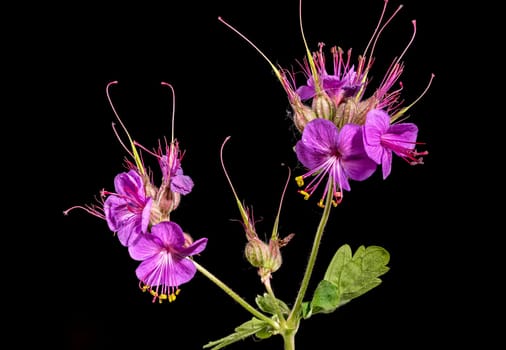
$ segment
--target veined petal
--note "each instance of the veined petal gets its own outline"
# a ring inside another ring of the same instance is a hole
[[[147,285],[151,287],[161,286],[176,287],[189,281],[193,278],[196,272],[196,268],[192,261],[185,258],[176,260],[173,256],[166,253],[160,253],[160,254],[144,261],[140,264],[136,270],[136,276]]]
[[[126,173],[121,173],[116,176],[114,180],[115,188],[116,192],[119,194],[131,197],[140,198],[144,198],[145,196],[144,186],[142,177],[135,170],[131,170]]]
[[[201,238],[196,241],[192,243],[189,247],[185,248],[182,248],[180,251],[181,254],[185,256],[190,256],[198,254],[203,251],[206,247],[208,239],[206,238]]]
[[[363,130],[363,138],[364,148],[367,154],[376,164],[381,164],[384,153],[385,152],[381,143],[381,139],[384,133],[386,133],[390,125],[390,118],[387,113],[381,110],[375,109],[368,112]]]
[[[392,163],[392,152],[390,151],[386,151],[383,153],[382,162],[381,160],[382,166],[382,173],[383,179],[386,179],[389,175],[391,171]]]
[[[392,144],[403,147],[409,149],[414,149],[418,133],[418,128],[415,124],[411,123],[400,123],[391,125],[388,131],[388,136],[386,136]]]
[[[299,96],[301,100],[307,100],[315,96],[315,91],[314,86],[308,86],[304,85],[306,86],[300,86],[296,91],[296,92]]]
[[[165,247],[161,239],[153,234],[147,234],[140,237],[135,244],[128,246],[129,255],[130,255],[132,259],[139,261],[147,260],[154,256],[160,255],[164,251]]]
[[[339,151],[341,155],[341,163],[347,177],[353,180],[362,181],[366,179],[372,175],[376,168],[376,163],[370,159],[364,149],[362,132],[362,128],[360,126],[352,124],[347,124],[342,127],[340,134],[339,147]]]
[[[301,141],[307,146],[317,151],[325,152],[329,152],[337,142],[339,138],[339,132],[337,128],[331,121],[324,119],[319,118],[312,121],[307,124],[304,130]]]
[[[178,248],[183,246],[185,242],[184,234],[182,228],[176,223],[172,221],[166,221],[158,223],[151,228],[151,234],[159,238],[162,243],[166,246],[171,247],[176,247]]]
[[[183,195],[190,193],[194,185],[193,181],[189,176],[181,174],[178,174],[171,179],[170,189],[174,192],[179,193]]]
[[[324,119],[315,119],[308,123],[305,128],[301,140],[297,142],[296,147],[297,156],[303,165],[309,169],[313,169],[319,166],[328,160],[329,156],[337,152],[337,146],[339,138],[339,132],[336,126],[331,121]]]
[[[116,232],[120,226],[119,222],[125,219],[123,218],[129,213],[125,200],[114,195],[109,195],[104,202],[104,213],[106,221],[110,230]]]

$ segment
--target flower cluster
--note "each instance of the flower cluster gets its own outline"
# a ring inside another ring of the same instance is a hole
[[[65,215],[72,209],[80,208],[106,221],[110,230],[116,234],[121,244],[127,248],[131,258],[141,262],[136,271],[142,290],[147,291],[154,297],[153,301],[174,300],[179,292],[179,286],[191,280],[196,272],[196,268],[190,258],[204,250],[207,243],[207,238],[202,238],[194,242],[191,236],[183,231],[179,225],[170,219],[170,215],[179,205],[181,197],[191,192],[194,184],[191,178],[183,173],[181,163],[183,156],[177,140],[173,138],[170,143],[166,142],[163,148],[160,143],[157,150],[149,151],[133,141],[113,107],[114,112],[127,135],[131,146],[131,152],[125,147],[134,161],[126,160],[126,170],[115,176],[114,182],[115,192],[102,190],[99,204],[72,207],[65,211]],[[139,149],[144,149],[157,159],[161,176],[160,186],[155,184],[153,174],[144,164]],[[107,85],[107,92],[110,85],[118,83],[113,81]],[[170,87],[168,83],[161,83]]]
[[[301,133],[301,139],[295,144],[295,151],[298,159],[307,169],[306,174],[295,177],[301,193],[306,200],[323,184],[324,190],[317,205],[323,207],[328,193],[332,193],[334,207],[342,201],[344,191],[350,191],[350,180],[362,181],[370,177],[381,164],[383,180],[387,178],[391,171],[393,154],[412,165],[423,164],[423,156],[427,155],[428,151],[417,151],[416,146],[423,143],[417,141],[418,129],[415,124],[401,121],[407,111],[416,101],[405,107],[401,98],[402,84],[399,79],[404,69],[402,58],[413,40],[416,32],[416,21],[412,21],[414,29],[412,38],[401,55],[393,60],[380,84],[370,93],[366,95],[369,85],[369,75],[374,59],[374,49],[382,31],[400,9],[384,22],[383,20],[387,4],[386,0],[384,8],[375,31],[363,54],[359,56],[356,65],[352,64],[352,49],[345,54],[343,49],[335,46],[331,48],[332,60],[331,64],[332,70],[328,69],[324,49],[324,44],[320,42],[318,51],[312,52],[306,47],[307,54],[302,62],[297,61],[300,70],[296,71],[276,66],[249,40],[221,18],[218,19],[245,39],[268,61],[287,94],[292,111],[292,118],[295,126]],[[298,82],[298,75],[304,76],[304,82]]]

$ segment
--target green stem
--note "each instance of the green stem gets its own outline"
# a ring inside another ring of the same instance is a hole
[[[296,330],[293,330],[289,332],[285,332],[282,334],[284,345],[284,350],[295,350],[295,338]]]
[[[264,321],[268,323],[273,329],[279,330],[280,327],[279,324],[256,309],[236,293],[229,287],[216,277],[210,272],[202,266],[196,262],[197,261],[192,260],[196,267],[199,272],[200,272],[214,283],[219,287],[233,299],[249,312],[259,319]]]
[[[270,279],[267,279],[264,283],[264,285],[268,293],[272,298],[275,301],[274,306],[275,311],[277,316],[279,320],[280,328],[285,330],[286,326],[286,321],[284,316],[280,308],[278,303],[276,302],[277,300],[273,291],[270,283]]]
[[[329,191],[327,195],[324,209],[319,223],[306,269],[296,300],[287,321],[288,325],[295,327],[299,322],[302,304],[303,300],[305,296],[317,257],[319,247],[323,233],[329,217],[333,196],[333,187],[329,185]],[[287,348],[285,345],[285,349],[293,349],[291,348]]]

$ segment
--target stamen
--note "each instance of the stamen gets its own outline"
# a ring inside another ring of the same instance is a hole
[[[308,200],[310,196],[311,195],[307,192],[303,190],[299,190],[298,193],[302,194],[304,196],[304,200]]]
[[[298,186],[300,187],[304,186],[304,180],[303,176],[297,176],[295,179]]]
[[[63,213],[66,217],[68,215],[70,211],[77,209],[81,209],[92,215],[102,219],[106,219],[104,215],[98,211],[98,207],[94,205],[76,205],[78,206],[73,206],[63,211]]]

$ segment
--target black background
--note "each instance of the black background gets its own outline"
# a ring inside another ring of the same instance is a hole
[[[106,98],[105,87],[112,80],[120,82],[111,88],[112,101],[133,138],[150,149],[171,133],[172,98],[169,89],[160,85],[162,80],[173,85],[176,93],[175,134],[186,153],[182,168],[196,182],[192,193],[185,197],[172,218],[195,238],[208,237],[207,249],[196,259],[251,303],[263,290],[255,271],[243,257],[245,239],[235,202],[220,164],[220,147],[226,136],[232,136],[224,151],[227,168],[240,198],[254,209],[259,235],[269,235],[287,176],[286,164],[293,168],[292,177],[301,173],[292,149],[298,136],[289,118],[287,97],[266,61],[248,44],[216,19],[220,15],[254,42],[274,63],[287,67],[305,55],[299,26],[297,1],[258,1],[253,2],[173,3],[158,5],[132,3],[115,7],[84,4],[48,12],[48,17],[30,14],[38,19],[22,52],[38,59],[12,73],[36,71],[33,87],[37,92],[33,102],[42,111],[32,125],[44,131],[34,151],[41,155],[43,175],[52,185],[44,188],[52,205],[45,206],[54,229],[36,239],[49,266],[41,267],[45,288],[38,328],[51,327],[45,334],[66,349],[107,349],[143,347],[199,349],[209,341],[226,336],[251,316],[199,272],[173,303],[159,304],[138,289],[134,262],[102,221],[78,210],[65,217],[62,212],[72,205],[91,203],[102,188],[113,190],[113,177],[122,170],[125,153],[110,127],[115,118]],[[399,159],[394,159],[392,175],[383,182],[378,171],[366,182],[353,182],[341,206],[333,210],[321,247],[309,293],[322,276],[337,247],[348,242],[354,251],[359,245],[381,245],[391,253],[390,271],[382,277],[383,284],[329,315],[319,315],[302,322],[296,339],[297,349],[382,346],[410,348],[413,343],[421,347],[454,343],[457,336],[447,326],[461,317],[458,304],[462,262],[448,256],[459,247],[453,215],[465,196],[454,188],[455,176],[448,164],[454,145],[447,118],[450,112],[447,93],[454,75],[450,59],[457,33],[435,1],[407,1],[379,40],[371,76],[377,83],[395,56],[401,54],[412,35],[411,20],[417,19],[417,36],[405,57],[404,98],[408,104],[421,94],[433,72],[436,77],[427,95],[412,108],[410,121],[419,125],[419,139],[430,153],[423,166],[411,167]],[[384,1],[337,2],[322,1],[303,2],[303,21],[306,38],[313,51],[319,42],[353,49],[354,59],[364,49],[373,32]],[[283,250],[284,264],[271,281],[278,298],[292,304],[307,260],[320,212],[314,201],[302,201],[291,178],[280,217],[280,236],[295,233],[294,239]],[[281,337],[275,336],[258,344],[251,338],[233,345],[229,349],[281,349]],[[391,1],[386,13],[391,13],[401,2]]]

